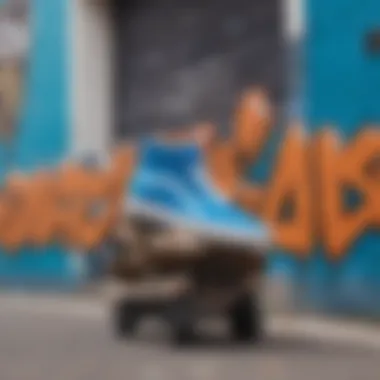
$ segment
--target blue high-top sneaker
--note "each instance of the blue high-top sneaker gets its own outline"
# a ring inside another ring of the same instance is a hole
[[[156,142],[152,140],[146,142],[141,145],[139,164],[131,181],[125,206],[125,210],[129,215],[190,230],[209,240],[222,241],[231,241],[264,249],[269,248],[272,242],[269,230],[260,220],[244,212],[218,192],[207,175],[201,150],[198,146],[193,144],[179,145],[172,145]]]

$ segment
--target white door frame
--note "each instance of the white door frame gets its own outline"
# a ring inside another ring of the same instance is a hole
[[[113,125],[113,75],[112,48],[113,44],[112,37],[112,23],[109,10],[106,1],[82,0],[71,0],[70,30],[71,62],[72,81],[71,86],[72,121],[71,134],[71,154],[76,156],[86,154],[102,155],[107,153],[110,147]]]

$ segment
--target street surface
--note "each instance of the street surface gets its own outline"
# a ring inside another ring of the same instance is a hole
[[[131,341],[119,341],[113,337],[108,319],[108,306],[96,300],[64,299],[50,297],[0,296],[0,380],[7,380],[218,380],[380,380],[380,328],[297,317],[271,317],[268,321],[268,336],[264,342],[256,347],[239,346],[228,341],[227,337],[216,331],[193,347],[177,350],[170,346],[166,338],[167,331],[156,321],[147,321],[141,329],[139,336]]]

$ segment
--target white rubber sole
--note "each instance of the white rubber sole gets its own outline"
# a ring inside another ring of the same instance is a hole
[[[231,228],[216,228],[207,224],[193,223],[186,219],[172,213],[168,213],[165,209],[161,208],[156,205],[149,204],[134,200],[129,200],[124,207],[124,211],[128,216],[143,218],[169,227],[186,229],[196,234],[207,241],[213,240],[212,241],[224,243],[232,243],[237,245],[251,247],[263,254],[267,252],[272,246],[272,242],[266,238],[255,236],[253,230],[251,235],[244,234]]]

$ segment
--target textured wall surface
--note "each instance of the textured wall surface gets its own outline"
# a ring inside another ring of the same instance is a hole
[[[29,16],[31,21],[30,34],[30,49],[25,60],[25,75],[23,85],[23,101],[21,105],[19,121],[10,146],[0,140],[0,167],[2,175],[10,170],[27,172],[53,165],[65,158],[69,147],[69,122],[70,118],[67,87],[69,87],[67,57],[67,8],[68,2],[64,0],[34,0],[30,3]],[[14,285],[50,283],[70,283],[77,278],[78,273],[75,262],[68,256],[65,248],[53,244],[36,249],[27,246],[16,254],[8,252],[0,251],[0,282]]]
[[[117,74],[119,86],[117,126],[119,133],[129,136],[162,128],[173,128],[200,121],[209,120],[217,122],[223,129],[227,128],[236,99],[247,86],[259,84],[268,87],[274,97],[278,102],[283,94],[283,62],[279,4],[278,0],[237,0],[232,2],[227,0],[181,1],[166,0],[152,1],[146,0],[137,2],[121,2],[117,12],[118,26],[118,69]]]
[[[309,0],[307,9],[306,62],[305,72],[306,112],[308,125],[314,133],[327,125],[332,126],[340,133],[344,140],[349,141],[365,127],[380,121],[380,104],[379,100],[380,78],[380,54],[372,54],[366,49],[368,33],[380,27],[380,3],[376,0],[370,0],[363,2],[359,0]],[[315,252],[314,259],[306,265],[305,281],[309,290],[308,296],[319,300],[322,306],[334,309],[348,309],[356,311],[380,312],[380,304],[378,294],[380,287],[380,235],[378,230],[367,229],[367,232],[352,244],[343,262],[338,265],[326,261],[324,252],[320,250]]]

